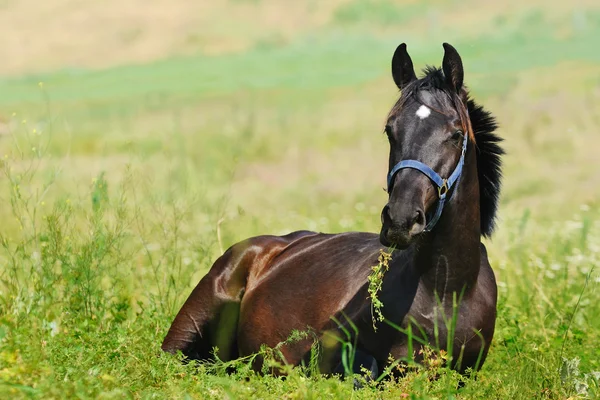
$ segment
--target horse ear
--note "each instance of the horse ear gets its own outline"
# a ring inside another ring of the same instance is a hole
[[[443,71],[447,82],[458,94],[463,85],[464,71],[462,61],[460,56],[454,47],[447,43],[443,43],[443,47],[445,51],[442,64]]]
[[[393,56],[391,65],[392,69],[392,74],[394,81],[399,89],[402,89],[412,81],[416,80],[416,75],[415,75],[412,61],[406,49],[407,47],[405,43],[401,43],[397,48]]]

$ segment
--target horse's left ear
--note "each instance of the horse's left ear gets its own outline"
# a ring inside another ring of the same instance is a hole
[[[464,73],[462,61],[460,56],[454,47],[447,43],[443,43],[443,47],[445,51],[442,64],[443,71],[447,82],[457,93],[461,90],[463,83]]]

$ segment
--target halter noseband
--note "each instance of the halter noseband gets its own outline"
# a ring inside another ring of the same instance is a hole
[[[430,221],[424,229],[427,232],[431,231],[438,221],[441,215],[447,198],[447,194],[460,177],[462,172],[468,139],[466,132],[463,140],[461,156],[456,167],[448,179],[443,179],[427,165],[417,160],[404,160],[397,163],[388,174],[387,185],[388,183],[388,193],[391,193],[391,186],[394,176],[402,169],[409,168],[417,170],[421,172],[429,178],[437,187],[439,201],[435,213]]]

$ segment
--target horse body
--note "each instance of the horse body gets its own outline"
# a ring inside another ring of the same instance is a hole
[[[273,347],[286,340],[293,330],[318,332],[340,329],[330,317],[334,314],[343,325],[349,317],[358,330],[358,349],[374,358],[380,371],[390,360],[411,357],[406,335],[383,323],[377,323],[377,331],[373,326],[371,302],[367,292],[368,280],[382,247],[377,234],[358,232],[327,234],[303,231],[283,236],[261,236],[248,239],[229,248],[197,286],[177,316],[163,344],[165,351],[181,350],[188,358],[206,360],[211,358],[212,345],[218,347],[219,358],[226,360],[259,352],[261,345]],[[384,305],[383,313],[387,319],[405,328],[413,321],[415,336],[421,328],[429,341],[437,335],[442,348],[446,348],[448,327],[441,317],[453,315],[453,284],[448,274],[447,255],[439,254],[435,267],[423,268],[415,262],[421,254],[413,248],[394,253],[379,296]],[[484,360],[493,335],[496,304],[495,280],[483,244],[480,244],[478,271],[473,284],[464,293],[458,309],[457,328],[454,334],[454,359],[461,359],[460,369],[474,367],[483,349],[480,364]],[[310,337],[284,346],[280,349],[287,363],[298,366],[308,355],[314,340]],[[324,357],[320,364],[322,372],[339,371],[340,355],[337,348],[328,358]],[[421,345],[413,343],[417,353]]]
[[[356,330],[357,358],[352,368],[368,367],[373,377],[392,360],[411,358],[420,359],[422,344],[428,342],[441,349],[452,350],[451,363],[458,371],[482,366],[493,338],[496,315],[496,283],[481,237],[491,235],[499,187],[501,150],[496,143],[501,139],[491,134],[496,126],[490,115],[469,99],[462,85],[462,64],[455,50],[445,45],[444,71],[429,69],[425,78],[417,81],[405,45],[400,45],[392,61],[394,79],[403,94],[390,114],[386,128],[390,142],[389,200],[382,212],[382,229],[380,234],[357,232],[330,234],[300,231],[283,236],[257,236],[233,245],[217,261],[193,291],[177,315],[162,345],[163,350],[170,352],[180,351],[190,359],[208,360],[215,346],[219,359],[228,360],[258,352],[262,346],[279,347],[286,363],[296,365],[308,359],[315,339],[321,344],[320,372],[341,372],[341,346],[326,339],[327,335],[347,340],[343,333]],[[395,248],[378,297],[383,304],[382,314],[390,324],[378,322],[374,328],[372,303],[368,293],[369,277],[383,247],[391,245]],[[437,192],[419,165],[430,165],[443,176],[461,175],[456,181],[439,183]],[[296,341],[285,341],[295,331],[310,331],[313,335]],[[418,341],[410,341],[406,333],[409,328]],[[404,169],[407,160],[422,160]],[[454,323],[447,324],[454,314]]]

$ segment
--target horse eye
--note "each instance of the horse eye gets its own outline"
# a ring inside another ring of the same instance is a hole
[[[393,136],[392,129],[390,125],[386,125],[385,128],[385,132],[389,140],[393,140]]]
[[[463,131],[459,129],[460,130],[455,130],[452,135],[452,139],[457,140],[458,140],[464,137],[464,135]]]

